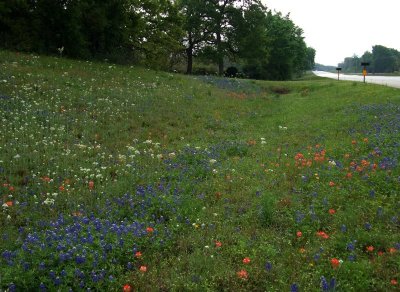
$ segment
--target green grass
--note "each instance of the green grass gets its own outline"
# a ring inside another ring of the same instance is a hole
[[[144,69],[0,51],[0,194],[2,209],[0,216],[0,288],[20,291],[35,290],[45,287],[49,290],[78,290],[121,291],[124,285],[130,285],[132,291],[221,291],[265,291],[286,290],[317,291],[326,288],[321,278],[335,279],[337,291],[396,291],[400,277],[399,168],[400,90],[381,86],[308,77],[292,82],[272,82],[186,76]],[[331,265],[333,257],[342,261],[338,268]],[[250,257],[250,263],[242,263],[245,257]],[[321,232],[330,236],[323,239]]]

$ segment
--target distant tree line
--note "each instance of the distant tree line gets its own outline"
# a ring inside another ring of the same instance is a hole
[[[314,65],[315,50],[305,45],[302,29],[295,25],[288,15],[284,16],[280,13],[273,13],[258,0],[90,0],[0,0],[0,47],[8,49],[49,54],[58,54],[74,58],[93,59],[108,59],[114,62],[140,64],[157,69],[170,70],[180,64],[185,63],[185,71],[189,74],[193,73],[195,62],[214,64],[220,76],[226,72],[226,64],[234,65],[249,78],[282,80],[290,79],[306,70],[312,69]],[[231,73],[236,71],[230,68]]]
[[[339,68],[340,66],[344,72],[361,72],[362,68],[361,64],[363,61],[371,64],[367,67],[368,71],[372,73],[392,73],[400,71],[400,52],[394,49],[385,47],[380,45],[376,45],[372,47],[372,52],[366,51],[360,58],[356,55],[349,57],[345,58],[343,62],[339,64]]]
[[[336,71],[336,66],[325,65],[317,63],[316,63],[314,67],[315,70],[319,71],[323,71],[332,72]]]

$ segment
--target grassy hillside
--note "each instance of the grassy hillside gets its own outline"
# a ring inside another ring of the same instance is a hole
[[[2,205],[0,215],[0,290],[23,291],[85,290],[112,291],[274,291],[279,290],[290,291],[394,291],[399,289],[400,271],[400,201],[399,141],[400,137],[400,90],[381,86],[316,78],[294,82],[269,82],[186,76],[110,64],[85,62],[0,51],[0,197]]]

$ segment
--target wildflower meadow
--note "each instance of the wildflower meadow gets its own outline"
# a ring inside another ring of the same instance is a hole
[[[196,77],[154,71],[132,66],[119,66],[105,62],[79,61],[5,51],[0,51],[0,291],[389,291],[400,291],[400,90],[382,86],[317,78],[288,82],[251,81],[210,76]]]

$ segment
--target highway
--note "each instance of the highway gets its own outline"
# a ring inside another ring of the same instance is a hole
[[[400,88],[400,76],[379,76],[367,75],[366,78],[366,83],[372,83],[393,87]],[[354,75],[340,74],[340,80],[345,80],[363,82],[363,76],[359,75]],[[314,74],[318,76],[323,77],[335,79],[337,80],[338,77],[337,73],[333,73],[322,71],[313,71]]]

